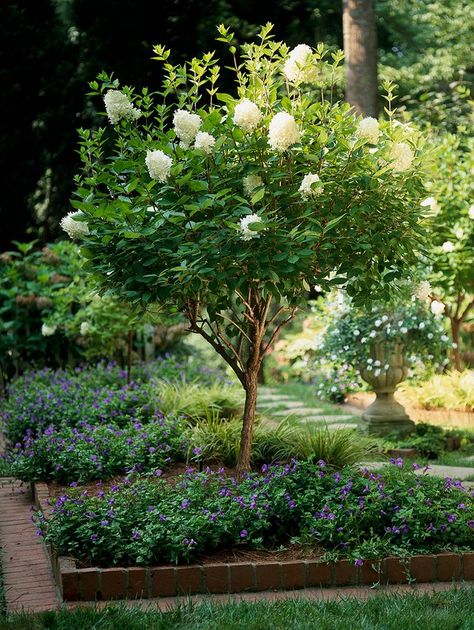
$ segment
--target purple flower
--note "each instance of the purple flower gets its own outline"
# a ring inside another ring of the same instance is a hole
[[[245,529],[244,529],[240,531],[240,538],[244,538],[248,536],[248,531]]]
[[[191,503],[192,502],[188,499],[184,499],[186,500],[183,500],[180,507],[182,508],[180,509],[187,509]]]
[[[193,450],[193,454],[197,456],[200,456],[202,453],[202,449],[198,447],[195,447]]]
[[[362,566],[363,564],[363,560],[361,559],[356,559],[355,562],[355,566]]]
[[[474,529],[474,520],[469,520],[467,523],[468,527],[472,529]]]
[[[133,530],[133,534],[132,538],[135,540],[139,540],[141,536],[140,532],[137,530]]]
[[[447,519],[449,523],[453,523],[456,522],[457,518],[457,516],[453,514],[449,514],[447,517]]]
[[[92,542],[97,542],[98,538],[98,535],[96,534],[92,534],[90,538]]]
[[[107,526],[109,525],[109,521],[105,519],[103,520],[102,520],[100,524],[103,526]]]

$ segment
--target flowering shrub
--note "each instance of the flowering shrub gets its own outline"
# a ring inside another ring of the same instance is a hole
[[[77,427],[65,426],[59,428],[47,427],[43,433],[36,437],[29,435],[22,446],[14,450],[9,456],[12,474],[22,480],[32,482],[41,480],[46,481],[54,479],[60,483],[83,482],[98,479],[104,479],[133,471],[147,471],[165,467],[173,461],[184,461],[186,453],[183,423],[177,420],[164,418],[158,416],[145,425],[138,421],[132,422],[122,428],[112,424],[102,425],[93,425],[81,421]]]
[[[387,84],[389,120],[363,125],[346,103],[334,102],[331,91],[325,92],[321,77],[335,74],[344,57],[339,51],[332,54],[321,44],[315,51],[304,44],[290,51],[284,43],[274,41],[269,23],[259,32],[259,42],[242,46],[242,58],[237,60],[232,32],[220,25],[219,40],[227,43],[235,63],[237,94],[219,92],[220,68],[213,52],[176,66],[169,62],[170,51],[159,45],[154,48],[156,59],[164,63],[162,87],[155,95],[144,89],[139,94],[103,73],[91,85],[92,93],[103,98],[113,129],[80,130],[80,152],[83,164],[72,203],[78,225],[72,235],[81,240],[88,267],[105,286],[133,303],[171,303],[187,316],[191,329],[210,343],[232,368],[247,393],[239,468],[249,467],[258,374],[263,358],[281,327],[291,320],[298,305],[305,303],[308,287],[316,282],[326,289],[343,284],[358,303],[368,302],[374,295],[389,296],[392,279],[403,274],[415,260],[421,234],[419,202],[423,189],[419,173],[423,140],[412,128],[392,123],[392,86]],[[273,317],[268,317],[272,302],[280,305]]]
[[[340,360],[335,359],[321,358],[312,361],[309,367],[314,376],[311,380],[315,387],[316,395],[321,398],[336,403],[342,403],[346,400],[347,394],[358,391],[365,387],[359,373],[353,366]]]
[[[357,562],[361,559],[379,557],[392,553],[407,554],[455,549],[474,549],[474,500],[461,483],[401,470],[402,460],[397,460],[378,474],[347,469],[335,473],[322,461],[316,465],[293,462],[285,466],[263,467],[261,474],[251,473],[240,483],[224,474],[223,470],[196,473],[192,468],[173,486],[155,475],[133,481],[129,479],[122,485],[91,493],[74,488],[55,499],[51,518],[47,522],[41,514],[36,516],[39,530],[60,554],[68,554],[103,565],[143,564],[148,565],[164,562],[190,562],[202,555],[229,548],[270,548],[297,543],[324,549],[329,554],[345,555]]]
[[[401,346],[408,361],[414,369],[423,367],[423,360],[437,368],[447,363],[446,353],[451,344],[449,338],[445,333],[441,322],[419,302],[414,299],[410,302],[391,307],[380,305],[368,312],[349,307],[349,304],[335,312],[335,317],[328,324],[322,350],[329,355],[332,360],[346,362],[355,368],[373,371],[375,376],[389,369],[389,363],[383,365],[372,357],[374,346],[378,343],[383,343],[389,356],[392,348]]]

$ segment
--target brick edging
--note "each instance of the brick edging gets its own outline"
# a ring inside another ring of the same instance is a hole
[[[56,557],[54,550],[49,547],[57,581],[62,593],[63,599],[67,601],[170,597],[186,594],[213,593],[238,593],[246,591],[290,590],[317,587],[350,586],[378,584],[401,584],[415,582],[446,582],[463,580],[468,581],[474,580],[474,552],[462,554],[444,553],[433,555],[416,555],[408,558],[388,557],[381,560],[367,560],[361,567],[348,560],[341,560],[331,563],[309,560],[243,562],[180,566],[92,568],[80,569],[71,557]],[[45,500],[49,495],[46,484],[35,484],[34,493],[35,501],[39,509],[49,512],[50,507],[45,505]]]

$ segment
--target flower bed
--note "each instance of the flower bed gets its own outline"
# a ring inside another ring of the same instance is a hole
[[[260,474],[252,473],[239,483],[221,470],[196,472],[192,468],[171,483],[154,475],[142,476],[104,490],[100,485],[95,492],[74,487],[54,500],[50,517],[38,514],[38,528],[59,555],[73,555],[82,562],[98,565],[151,566],[161,563],[189,563],[220,550],[239,548],[252,549],[274,549],[296,545],[303,548],[323,548],[326,559],[344,557],[357,564],[365,559],[384,557],[394,553],[403,555],[474,550],[474,499],[459,483],[399,469],[398,461],[378,474],[358,471],[350,468],[338,472],[330,471],[322,461],[319,465],[295,462],[285,466],[264,467]]]

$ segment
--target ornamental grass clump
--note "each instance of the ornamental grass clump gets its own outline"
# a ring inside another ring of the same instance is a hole
[[[262,466],[261,472],[244,475],[241,483],[225,474],[224,470],[196,472],[192,467],[172,485],[161,478],[161,471],[105,489],[99,485],[95,491],[71,488],[53,501],[53,512],[47,521],[41,513],[37,514],[38,531],[54,546],[58,554],[71,554],[84,561],[102,565],[150,565],[169,562],[184,563],[197,561],[204,555],[228,549],[274,549],[294,545],[324,551],[327,558],[345,556],[360,564],[365,558],[380,558],[392,554],[406,555],[419,553],[474,549],[474,500],[472,494],[463,488],[461,482],[424,475],[403,469],[402,460],[394,460],[379,473],[348,468],[336,472],[322,460],[316,464],[292,462],[284,466]]]
[[[331,53],[321,44],[315,49],[302,45],[290,51],[284,43],[274,41],[269,23],[259,33],[257,43],[244,44],[238,58],[232,32],[220,25],[218,39],[228,45],[234,60],[237,88],[233,95],[220,90],[220,65],[213,52],[179,65],[170,63],[170,51],[155,45],[155,58],[163,63],[162,86],[157,93],[120,86],[118,81],[103,73],[91,85],[92,93],[105,99],[110,125],[96,130],[80,129],[80,152],[83,164],[72,205],[82,215],[73,219],[87,224],[88,234],[79,235],[87,268],[106,288],[131,303],[145,305],[156,302],[172,305],[187,316],[190,330],[204,337],[232,368],[246,393],[238,467],[241,472],[250,466],[259,369],[281,328],[292,319],[298,306],[304,303],[311,286],[317,284],[325,291],[334,286],[345,286],[357,304],[366,303],[375,296],[388,297],[393,279],[407,274],[409,266],[415,263],[422,236],[420,200],[424,197],[420,173],[423,139],[410,127],[393,124],[393,86],[387,83],[388,119],[365,126],[346,103],[332,101],[332,89],[326,89],[321,78],[334,75],[343,58],[341,51]],[[109,91],[122,91],[131,107],[122,98],[115,109]]]

